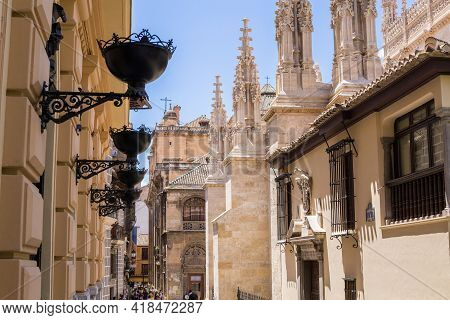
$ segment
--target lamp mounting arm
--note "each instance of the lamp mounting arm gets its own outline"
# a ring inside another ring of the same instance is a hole
[[[41,130],[45,129],[49,121],[53,121],[57,124],[60,124],[74,117],[80,116],[84,113],[107,102],[111,102],[112,101],[115,107],[119,107],[123,105],[124,100],[128,98],[133,98],[137,100],[143,100],[144,98],[129,92],[123,93],[117,93],[111,92],[107,93],[87,92],[75,92],[57,91],[48,90],[48,86],[44,84],[44,86],[39,104],[41,109]]]
[[[77,182],[81,179],[87,180],[113,167],[118,166],[120,170],[131,169],[133,166],[137,165],[137,161],[133,160],[134,161],[126,160],[125,161],[119,160],[81,160],[77,158],[76,161],[76,178]]]
[[[104,217],[112,215],[116,213],[117,213],[118,210],[123,210],[127,208],[126,206],[99,206],[99,216]]]
[[[126,190],[107,188],[103,189],[91,189],[90,193],[90,197],[91,203],[95,203],[99,204],[104,203],[109,206],[125,206],[125,204],[123,200],[122,199],[124,195],[126,192]]]

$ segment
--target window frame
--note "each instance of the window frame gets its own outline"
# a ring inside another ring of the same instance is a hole
[[[355,205],[355,181],[353,157],[354,151],[354,139],[348,138],[340,141],[327,149],[327,153],[329,154],[330,180],[331,214],[331,220],[332,236],[351,235],[356,229],[356,222],[357,224]]]
[[[183,205],[182,216],[183,222],[203,222],[205,221],[206,209],[206,201],[202,198],[198,196],[193,196],[195,197],[191,197],[185,201],[184,201]],[[189,214],[186,213],[187,205],[188,207],[189,202],[196,201],[194,200],[199,200],[202,202],[202,206],[194,206],[190,205],[189,208]],[[201,209],[200,214],[196,214],[194,215],[200,218],[198,219],[193,219],[192,209],[193,207],[198,208],[203,208]]]
[[[141,250],[141,260],[148,260],[149,258],[149,252],[148,247],[142,247]],[[144,256],[144,252],[146,253]]]
[[[345,300],[357,300],[357,290],[356,279],[354,278],[344,278],[344,284]]]
[[[393,171],[391,174],[391,179],[394,180],[428,170],[432,169],[437,166],[434,162],[432,126],[436,123],[440,121],[440,119],[435,112],[435,105],[434,100],[431,100],[426,103],[403,115],[397,118],[394,123],[394,138],[392,155]],[[416,170],[415,148],[414,137],[414,133],[417,132],[425,127],[427,134],[428,160],[428,168]],[[406,136],[409,136],[410,145],[409,148],[409,156],[411,172],[407,174],[402,174],[402,161],[400,149],[400,139]],[[414,123],[413,115],[424,109],[426,110],[426,118]],[[398,123],[405,119],[408,119],[409,124],[407,128],[398,130]]]
[[[149,275],[149,264],[141,264],[141,275]]]
[[[274,180],[277,184],[277,232],[278,240],[286,240],[289,229],[290,224],[292,220],[292,185],[291,174],[287,173],[283,173]]]

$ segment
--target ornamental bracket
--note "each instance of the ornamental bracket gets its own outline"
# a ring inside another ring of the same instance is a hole
[[[87,180],[113,167],[118,166],[119,170],[130,169],[138,163],[134,159],[133,161],[127,160],[124,161],[120,160],[80,160],[77,155],[76,164],[76,180],[77,184],[80,179]]]
[[[117,93],[111,92],[107,93],[87,92],[75,92],[57,91],[48,90],[48,85],[44,84],[43,89],[39,103],[41,110],[41,128],[42,132],[46,129],[48,122],[52,121],[57,124],[63,123],[74,117],[80,116],[84,113],[107,102],[113,102],[114,106],[118,107],[122,106],[125,99],[130,98],[136,101],[144,101],[145,97],[140,97],[135,94],[127,92],[125,93]]]
[[[126,206],[99,206],[99,216],[104,217],[108,216],[113,215],[118,211],[120,210],[124,210],[128,207]]]
[[[125,190],[115,189],[110,188],[106,187],[105,189],[91,189],[90,193],[90,197],[91,203],[95,203],[99,204],[104,203],[108,206],[125,206],[123,199],[122,199],[126,191]]]
[[[351,246],[355,249],[359,247],[359,239],[357,234],[355,233],[347,233],[349,234],[339,235],[332,235],[330,238],[330,240],[334,240],[335,239],[339,242],[337,246],[336,247],[337,250],[342,250],[343,246],[343,242],[342,238],[347,238],[345,239],[352,238],[354,242],[355,243]]]

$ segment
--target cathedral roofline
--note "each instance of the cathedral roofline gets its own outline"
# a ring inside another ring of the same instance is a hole
[[[288,161],[292,160],[291,154],[295,153],[298,158],[308,152],[324,141],[320,134],[326,133],[330,136],[334,133],[344,130],[341,124],[342,121],[332,121],[333,118],[345,117],[348,126],[370,114],[388,106],[393,101],[397,100],[418,86],[442,74],[450,74],[450,43],[433,38],[427,38],[425,51],[421,51],[401,60],[395,65],[387,70],[378,78],[348,99],[341,105],[336,104],[320,114],[305,133],[285,147],[276,149],[273,153],[267,156],[268,161],[273,162],[282,157],[286,156]],[[381,106],[378,100],[373,103],[369,103],[371,100],[380,99],[381,94],[385,96]],[[398,83],[402,79],[403,87],[401,91],[397,85],[394,89],[394,84]],[[364,103],[365,108],[359,108]],[[327,126],[326,130],[321,127]],[[407,81],[403,78],[408,78]]]

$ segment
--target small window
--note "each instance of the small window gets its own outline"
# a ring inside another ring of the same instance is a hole
[[[357,300],[356,280],[357,279],[350,278],[346,278],[345,280],[344,278],[345,284],[345,300]]]
[[[141,249],[141,259],[144,260],[148,260],[148,248],[145,248],[145,247]]]
[[[183,221],[205,221],[205,201],[201,198],[191,198],[185,202],[183,209]]]
[[[434,102],[432,101],[395,120],[395,141],[393,146],[394,150],[394,179],[434,167],[443,163],[443,137],[442,126],[439,118],[435,114]]]
[[[148,275],[149,273],[149,265],[147,264],[142,264],[142,270],[141,274],[144,275]]]
[[[292,218],[291,189],[292,185],[291,181],[290,174],[283,174],[278,177],[275,180],[277,184],[277,226],[278,240],[282,240],[286,239],[286,238]]]

